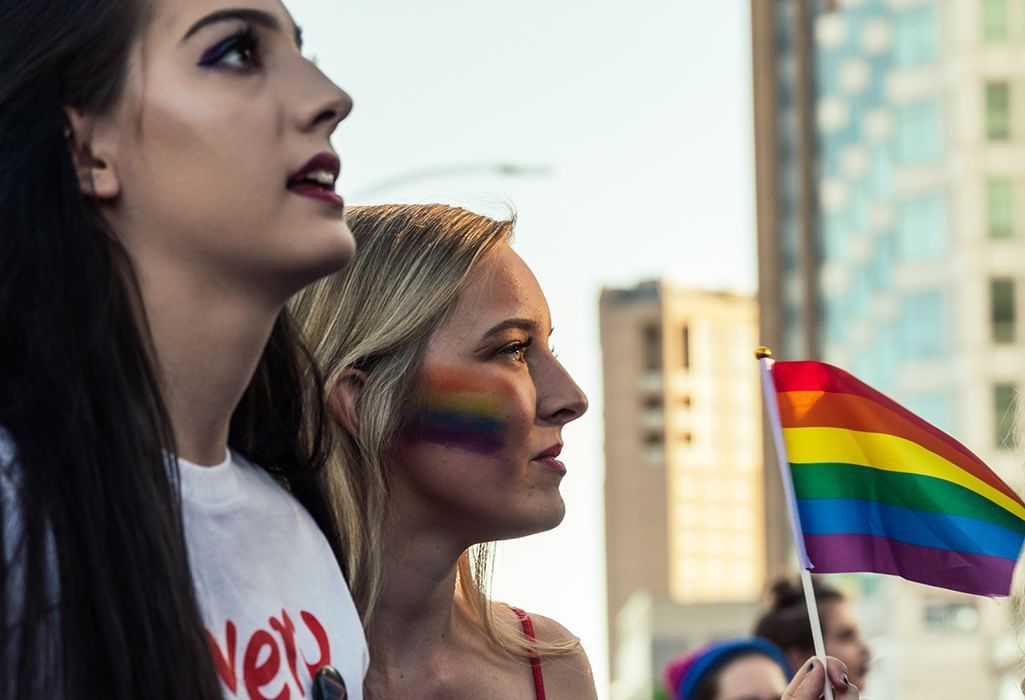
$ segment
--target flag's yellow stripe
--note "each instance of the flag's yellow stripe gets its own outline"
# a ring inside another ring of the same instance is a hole
[[[1025,519],[1025,506],[946,459],[916,443],[893,435],[828,427],[804,427],[783,429],[788,458],[793,463],[810,463],[831,462],[865,466],[888,471],[923,475],[941,479],[964,487],[991,501],[1020,518]]]

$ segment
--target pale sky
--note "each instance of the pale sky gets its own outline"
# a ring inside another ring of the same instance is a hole
[[[308,50],[325,72],[353,96],[356,107],[333,139],[344,163],[339,189],[351,205],[397,201],[453,203],[496,215],[512,207],[519,214],[515,247],[535,272],[551,304],[559,356],[591,399],[591,411],[564,431],[566,520],[555,531],[500,545],[493,585],[494,597],[557,619],[583,639],[598,681],[599,698],[608,697],[605,636],[601,358],[598,337],[597,299],[602,285],[631,285],[647,277],[666,276],[698,286],[754,291],[755,251],[748,0],[523,0],[499,3],[488,0],[285,0],[303,30]],[[486,173],[486,165],[503,162],[542,167],[548,172],[517,178]],[[423,175],[400,186],[380,185],[416,171]]]

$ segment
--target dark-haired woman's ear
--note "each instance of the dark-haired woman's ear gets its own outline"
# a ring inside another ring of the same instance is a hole
[[[64,134],[74,164],[82,194],[87,197],[100,200],[115,199],[120,193],[120,182],[114,164],[115,135],[112,130],[105,129],[101,121],[74,108],[65,108],[64,113]]]
[[[328,396],[328,410],[347,432],[354,436],[359,436],[359,421],[358,406],[366,380],[366,373],[362,370],[349,367],[342,370],[331,389]]]

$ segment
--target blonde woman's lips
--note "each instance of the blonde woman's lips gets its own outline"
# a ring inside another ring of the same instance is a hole
[[[535,456],[532,460],[561,475],[565,475],[566,471],[565,464],[556,458],[561,454],[562,443],[557,443]]]

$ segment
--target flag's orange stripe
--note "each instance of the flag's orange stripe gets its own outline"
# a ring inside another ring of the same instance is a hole
[[[859,395],[818,391],[790,391],[777,394],[781,422],[784,428],[803,427],[829,427],[844,428],[864,432],[890,434],[916,443],[963,469],[998,490],[1017,500],[1017,495],[994,473],[980,460],[973,455],[952,449],[948,442],[939,439],[930,431],[924,430],[918,422],[913,422],[878,403]]]
[[[774,384],[778,393],[797,391],[818,391],[859,396],[875,403],[890,413],[901,417],[907,422],[915,425],[922,431],[930,434],[936,439],[946,443],[949,449],[963,456],[963,459],[953,460],[957,463],[968,460],[980,465],[988,471],[988,467],[966,447],[955,439],[922,419],[885,395],[869,386],[843,370],[823,362],[811,361],[781,361],[773,364],[772,373]]]

